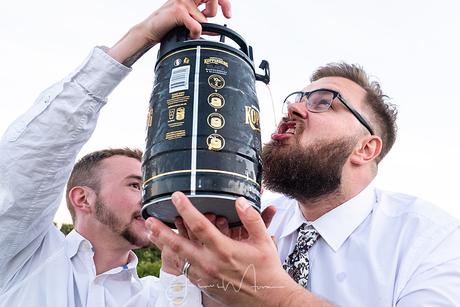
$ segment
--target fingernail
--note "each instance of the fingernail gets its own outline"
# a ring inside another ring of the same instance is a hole
[[[241,197],[240,197],[238,202],[237,203],[241,210],[244,211],[248,208],[249,208],[250,204],[249,203],[245,198]]]
[[[150,228],[151,227],[153,222],[151,218],[148,218],[145,223],[146,226]]]

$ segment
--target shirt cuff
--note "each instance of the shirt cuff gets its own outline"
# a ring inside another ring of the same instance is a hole
[[[201,306],[202,302],[201,297],[201,290],[197,287],[191,283],[185,275],[181,275],[177,276],[167,273],[160,269],[160,281],[163,287],[166,291],[166,296],[169,302],[169,306]]]
[[[104,51],[104,47],[95,47],[85,61],[76,72],[72,78],[92,95],[100,99],[104,100],[115,88],[129,73],[132,69],[121,64],[111,57]]]

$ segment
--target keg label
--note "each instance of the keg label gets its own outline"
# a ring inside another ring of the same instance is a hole
[[[225,100],[223,96],[217,93],[211,93],[208,97],[208,103],[211,107],[215,109],[219,109],[223,107],[225,103]]]
[[[169,128],[175,128],[184,125],[185,120],[186,116],[186,108],[188,103],[190,99],[190,95],[185,95],[185,91],[176,92],[171,94],[170,98],[166,100],[168,111],[167,115],[168,119],[167,123]]]
[[[219,64],[223,65],[228,68],[228,62],[227,62],[221,58],[215,57],[211,57],[204,59],[204,63],[208,65],[209,64]]]
[[[184,137],[186,134],[185,130],[176,130],[178,131],[174,131],[168,132],[166,134],[166,140],[172,140]]]
[[[229,66],[228,62],[219,57],[211,56],[211,57],[203,59],[203,63],[205,64],[205,71],[208,73],[214,74],[227,75],[227,70]]]
[[[260,118],[259,111],[253,106],[245,106],[245,123],[250,125],[251,129],[258,131],[260,131]]]
[[[217,113],[210,113],[207,118],[207,122],[210,127],[214,129],[221,129],[225,124],[225,120],[223,116],[221,114]]]
[[[208,146],[208,150],[218,151],[224,148],[225,144],[225,140],[221,135],[217,134],[212,134],[208,136],[206,141]]]
[[[169,93],[172,93],[177,91],[181,91],[188,90],[189,82],[190,69],[190,65],[186,65],[188,66],[177,67],[172,69],[171,74],[169,85]]]
[[[225,85],[225,81],[223,77],[219,75],[215,74],[208,76],[208,83],[212,88],[217,89],[215,90],[222,89]]]

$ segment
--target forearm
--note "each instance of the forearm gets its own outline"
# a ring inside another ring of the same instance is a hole
[[[202,298],[203,306],[206,307],[224,307],[228,305],[226,305],[218,302],[212,299],[204,293],[202,291]]]
[[[112,58],[126,66],[130,67],[145,53],[158,42],[148,40],[145,36],[144,27],[140,24],[135,26],[131,29],[113,46],[106,51]]]

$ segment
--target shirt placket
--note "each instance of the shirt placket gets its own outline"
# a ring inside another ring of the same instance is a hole
[[[105,306],[105,292],[104,283],[106,276],[102,275],[100,276],[96,276],[91,282],[89,286],[88,293],[87,307],[88,306],[93,307],[101,306]]]

